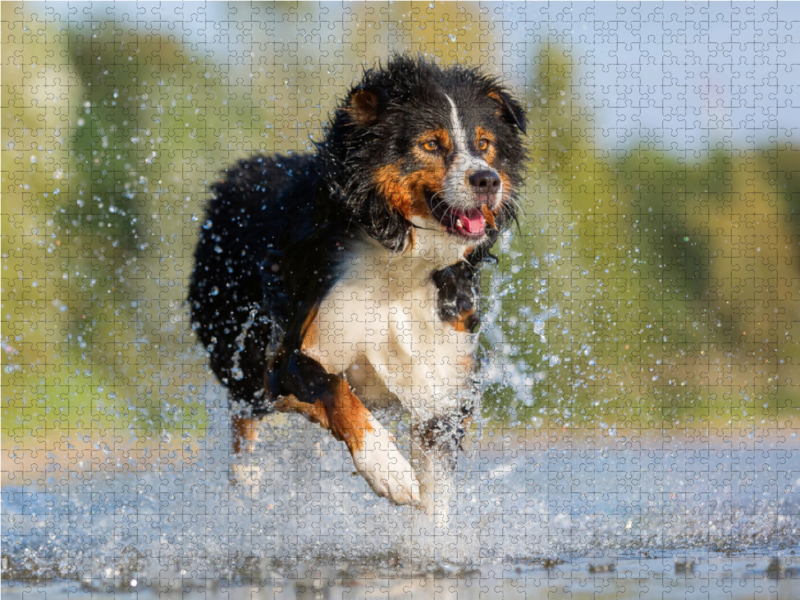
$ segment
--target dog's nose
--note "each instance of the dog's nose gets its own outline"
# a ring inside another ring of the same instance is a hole
[[[487,170],[483,170],[474,173],[469,176],[469,184],[476,192],[483,193],[493,193],[497,192],[501,185],[501,181],[499,177],[495,172]]]

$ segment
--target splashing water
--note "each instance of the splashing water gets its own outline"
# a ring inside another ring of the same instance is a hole
[[[797,445],[788,446],[762,436],[688,439],[670,435],[613,435],[596,430],[573,436],[560,429],[489,431],[481,445],[459,456],[449,529],[440,531],[413,509],[396,507],[375,496],[360,477],[353,476],[351,460],[344,447],[319,428],[299,418],[270,417],[262,428],[262,440],[253,458],[261,477],[233,487],[228,480],[228,413],[218,396],[207,436],[195,444],[115,447],[114,441],[54,452],[45,471],[8,471],[3,493],[3,548],[16,570],[39,576],[64,576],[120,570],[120,560],[135,554],[138,572],[152,575],[165,568],[179,572],[229,574],[248,560],[263,559],[290,565],[312,560],[403,561],[411,565],[436,559],[463,565],[551,556],[582,556],[613,551],[618,556],[657,549],[705,548],[708,552],[738,552],[748,547],[796,547],[800,458]]]
[[[249,310],[247,319],[243,325],[241,331],[235,340],[236,348],[233,357],[233,364],[231,370],[231,376],[236,380],[240,380],[245,376],[240,366],[241,355],[245,350],[245,340],[254,323],[259,311],[259,306],[255,305]],[[277,325],[274,323],[273,328]]]

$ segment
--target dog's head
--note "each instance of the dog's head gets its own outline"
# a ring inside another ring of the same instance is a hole
[[[513,219],[525,153],[522,138],[527,122],[521,106],[498,81],[475,68],[455,67],[443,69],[424,59],[401,56],[391,59],[386,66],[369,71],[339,107],[323,148],[335,173],[341,197],[367,232],[393,250],[415,248],[424,254],[437,255],[436,262],[452,264],[479,247],[489,247]]]

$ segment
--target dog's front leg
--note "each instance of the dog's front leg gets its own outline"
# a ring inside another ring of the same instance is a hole
[[[353,392],[344,378],[328,373],[319,362],[299,352],[282,356],[277,366],[280,389],[278,394],[283,398],[276,406],[277,410],[298,412],[329,430],[336,439],[344,442],[351,454],[356,469],[376,494],[400,505],[417,503],[419,499],[419,485],[409,463],[399,451],[390,432],[378,422]]]
[[[465,422],[460,415],[435,417],[425,422],[411,426],[412,463],[420,486],[420,498],[419,509],[429,517],[438,527],[445,529],[449,522],[449,505],[454,484],[453,479],[457,450],[464,435]]]
[[[446,529],[449,522],[449,504],[452,494],[452,488],[453,470],[446,460],[441,460],[440,454],[433,448],[426,447],[423,441],[412,436],[411,460],[419,485],[419,492],[420,500],[417,508],[441,529]]]

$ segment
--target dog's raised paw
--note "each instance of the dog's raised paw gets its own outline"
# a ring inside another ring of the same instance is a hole
[[[415,504],[419,502],[419,484],[409,463],[396,446],[390,433],[374,419],[369,419],[373,429],[365,432],[362,446],[352,452],[355,467],[377,495],[384,497],[393,503],[399,505]]]

